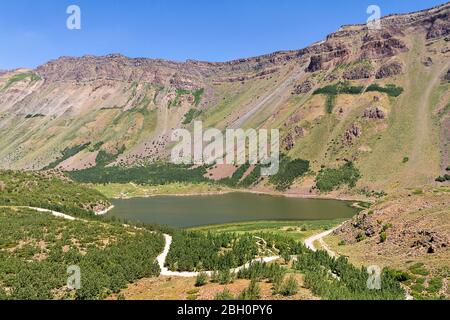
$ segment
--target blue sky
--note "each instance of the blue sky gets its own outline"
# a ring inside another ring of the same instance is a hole
[[[0,0],[0,69],[10,69],[20,67],[34,67],[63,55],[80,56],[87,54],[101,55],[111,53],[120,53],[132,57],[162,58],[180,61],[191,59],[214,61],[221,61],[258,55],[286,49],[299,49],[324,38],[327,34],[336,30],[343,24],[364,23],[367,19],[366,9],[371,3],[380,6],[383,15],[414,11],[445,3],[445,0],[262,0],[77,0]],[[82,30],[70,30],[66,29],[67,7],[74,4],[81,8]]]

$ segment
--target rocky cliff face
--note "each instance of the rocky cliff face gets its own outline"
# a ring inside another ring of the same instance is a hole
[[[196,61],[177,62],[143,58],[128,58],[119,54],[103,56],[63,57],[49,62],[33,70],[0,71],[0,162],[2,168],[41,169],[51,165],[69,170],[79,170],[97,165],[105,158],[112,164],[130,165],[141,162],[168,159],[171,129],[181,127],[190,128],[193,120],[203,120],[206,125],[222,129],[238,124],[244,127],[276,127],[281,129],[285,151],[295,157],[309,158],[314,165],[329,165],[337,158],[361,159],[361,150],[374,150],[363,144],[380,135],[390,135],[388,124],[390,109],[403,107],[382,92],[365,93],[361,95],[337,95],[329,108],[326,95],[313,94],[316,89],[340,83],[366,88],[371,84],[385,85],[394,84],[404,87],[406,96],[414,90],[406,87],[417,75],[411,66],[417,58],[427,78],[442,73],[441,80],[449,77],[442,70],[450,55],[448,40],[450,3],[442,6],[411,14],[388,16],[382,20],[382,30],[372,32],[364,25],[345,26],[322,41],[300,50],[282,51],[262,56],[219,63]],[[377,127],[366,128],[364,123],[351,127],[361,119],[377,119]],[[428,57],[433,63],[426,66],[420,62]],[[323,151],[312,146],[318,144],[324,146]],[[412,54],[413,49],[417,51],[418,58]]]

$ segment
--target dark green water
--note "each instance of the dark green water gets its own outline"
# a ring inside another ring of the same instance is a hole
[[[138,222],[161,224],[182,228],[215,224],[267,220],[323,220],[352,217],[358,213],[358,209],[351,207],[349,202],[333,200],[303,199],[245,193],[229,193],[231,194],[208,196],[189,196],[185,197],[167,196],[160,196],[148,198],[136,198],[125,200],[116,200],[112,201],[115,207],[108,215],[115,216]]]

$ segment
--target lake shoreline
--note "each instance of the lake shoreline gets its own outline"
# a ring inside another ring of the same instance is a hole
[[[178,228],[187,228],[199,226],[256,221],[266,221],[275,220],[280,221],[331,220],[339,218],[351,219],[362,209],[356,206],[357,202],[332,199],[308,199],[297,197],[288,197],[252,192],[228,192],[209,196],[204,194],[176,196],[170,195],[161,195],[149,197],[138,197],[127,199],[116,199],[111,202],[116,206],[110,215],[133,221],[165,225]]]
[[[244,193],[260,195],[266,195],[284,197],[291,198],[306,199],[329,200],[333,200],[353,202],[363,202],[372,203],[375,201],[363,197],[353,196],[346,196],[324,195],[315,195],[300,193],[285,193],[274,191],[262,191],[246,189],[227,189],[227,190],[204,192],[180,193],[162,193],[148,194],[136,196],[116,196],[109,199],[116,200],[128,200],[138,198],[148,198],[164,196],[177,197],[204,196],[204,197],[213,196],[223,195],[233,193]]]

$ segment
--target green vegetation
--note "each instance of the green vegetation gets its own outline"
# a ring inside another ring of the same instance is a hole
[[[298,293],[299,287],[298,283],[294,276],[290,275],[288,278],[282,285],[279,291],[280,294],[284,296],[292,296]]]
[[[0,299],[36,299],[40,300],[55,299],[101,299],[113,293],[117,293],[129,283],[141,278],[159,275],[159,268],[155,259],[164,246],[162,236],[143,229],[127,228],[118,223],[105,223],[98,221],[70,221],[54,217],[50,214],[37,212],[29,209],[18,209],[2,208],[0,212],[0,293]],[[77,290],[70,290],[65,287],[69,275],[66,270],[71,266],[79,266],[81,274],[81,288]]]
[[[204,272],[200,272],[202,273],[199,273],[196,279],[195,286],[198,287],[204,286],[207,282],[208,278],[207,274]]]
[[[311,235],[322,232],[324,230],[328,230],[342,223],[345,219],[337,219],[335,220],[300,221],[266,221],[248,222],[219,225],[205,226],[189,229],[192,231],[197,231],[217,233],[249,234],[269,233],[293,239],[293,240],[301,242]]]
[[[104,167],[111,163],[113,163],[120,155],[124,153],[126,149],[125,145],[123,145],[118,151],[116,154],[111,154],[103,150],[100,150],[96,158],[96,167]]]
[[[19,82],[29,78],[30,82],[35,82],[41,80],[41,77],[38,75],[32,72],[28,72],[26,73],[18,74],[8,79],[7,83],[3,86],[2,91],[5,90],[15,83],[18,82]]]
[[[290,188],[297,178],[301,177],[309,171],[309,167],[310,165],[309,161],[298,159],[292,160],[288,157],[285,156],[281,159],[279,171],[276,175],[271,176],[269,180],[273,185],[275,185],[277,190],[281,191],[285,191]]]
[[[270,264],[259,262],[252,262],[249,266],[245,268],[240,270],[237,274],[237,279],[244,279],[261,281],[267,279],[273,283],[275,279],[280,277],[282,278],[287,270],[278,264]]]
[[[110,205],[106,197],[97,191],[80,185],[74,182],[63,180],[54,174],[48,173],[9,171],[0,171],[0,206],[26,206],[42,208],[79,216],[92,216],[95,207],[100,206],[107,207]]]
[[[448,181],[450,181],[450,176],[449,174],[445,174],[447,175],[437,177],[435,181],[437,182],[441,182],[442,183]]]
[[[366,92],[377,92],[386,93],[388,96],[393,97],[397,97],[401,95],[403,93],[404,89],[400,87],[398,87],[393,84],[387,84],[386,87],[381,87],[380,85],[376,84],[371,84],[366,90]]]
[[[247,162],[247,164],[241,166],[235,171],[231,177],[222,179],[218,182],[221,184],[225,185],[229,187],[237,187],[240,183],[244,175],[250,167],[250,166]]]
[[[87,144],[83,144],[65,148],[62,152],[62,156],[45,167],[44,166],[43,170],[48,170],[56,168],[57,166],[66,160],[74,156],[85,149],[90,146],[90,143],[85,143]]]
[[[207,233],[187,231],[174,232],[172,246],[167,259],[166,264],[170,270],[177,271],[194,271],[217,270],[229,272],[229,270],[245,264],[259,256],[273,255],[276,253],[281,255],[285,254],[290,255],[301,253],[303,249],[301,245],[296,241],[289,238],[278,235],[266,233],[250,234],[245,234],[239,235],[232,233]],[[268,245],[262,246],[259,242],[261,237]],[[223,276],[219,272],[219,279]],[[224,278],[228,279],[228,275]]]
[[[384,272],[399,282],[403,282],[407,281],[411,279],[411,276],[406,272],[401,271],[390,268],[385,268]]]
[[[409,268],[409,270],[410,272],[416,275],[420,275],[425,276],[429,275],[429,271],[426,268],[423,263],[417,263],[413,265]]]
[[[168,106],[169,108],[173,107],[177,107],[181,105],[181,99],[180,101],[181,96],[186,95],[192,95],[194,98],[194,105],[197,106],[200,104],[202,97],[204,93],[204,89],[202,87],[201,89],[195,90],[194,91],[183,89],[177,89],[176,92],[176,97],[168,102]]]
[[[106,167],[104,166],[117,158],[117,157],[101,151],[97,158],[97,166],[83,170],[78,171],[66,172],[70,177],[76,181],[83,183],[104,184],[125,184],[132,183],[144,186],[164,186],[174,184],[188,184],[207,185],[211,188],[230,187],[234,188],[249,187],[258,182],[261,177],[261,165],[255,166],[251,173],[244,178],[244,175],[251,166],[247,164],[240,166],[232,176],[215,182],[206,177],[208,167],[204,166],[194,168],[188,165],[179,165],[167,163],[157,163],[126,168],[118,166]]]
[[[187,125],[191,123],[196,117],[200,116],[202,112],[200,110],[194,109],[190,109],[185,115],[184,121],[182,123],[185,125]]]
[[[142,185],[138,185],[133,183],[123,184],[111,183],[113,184],[95,184],[93,187],[110,199],[117,198],[127,198],[146,197],[158,195],[184,195],[191,194],[196,195],[201,194],[222,193],[235,191],[229,188],[212,183],[174,183],[163,185],[156,185],[152,186]]]
[[[204,93],[204,89],[202,88],[197,90],[192,93],[194,97],[194,102],[195,106],[198,106],[200,104],[202,97]]]
[[[428,281],[428,286],[427,291],[431,293],[439,293],[443,286],[443,279],[440,277],[434,277]]]
[[[215,297],[215,300],[224,301],[230,300],[234,300],[234,296],[232,294],[229,289],[226,288],[222,291],[224,292],[217,293]]]
[[[351,188],[355,188],[356,184],[360,177],[360,173],[358,169],[354,166],[352,162],[347,162],[342,166],[338,168],[332,168],[322,169],[319,173],[316,180],[316,187],[322,192],[330,192],[344,185],[347,185]]]
[[[381,290],[370,290],[367,285],[369,274],[365,268],[358,269],[348,262],[346,258],[342,257],[336,258],[331,257],[324,251],[318,251],[316,252],[308,252],[299,256],[298,262],[295,263],[295,268],[305,274],[305,286],[324,299],[333,300],[404,300],[404,292],[399,283],[390,273],[384,270],[381,276]]]
[[[380,243],[382,243],[386,242],[387,238],[387,235],[385,231],[382,231],[380,234]]]
[[[336,98],[340,94],[347,94],[354,95],[361,94],[365,92],[378,92],[385,93],[392,97],[396,97],[400,96],[403,92],[403,88],[390,84],[386,85],[386,87],[382,87],[377,84],[371,84],[364,92],[364,87],[360,86],[353,86],[348,82],[338,82],[338,83],[331,85],[326,86],[315,90],[313,93],[315,95],[321,94],[327,96],[326,105],[326,109],[327,113],[331,114],[333,110]]]
[[[261,298],[260,293],[261,292],[260,288],[258,284],[255,280],[252,280],[248,288],[244,289],[237,299],[242,300],[258,300]]]
[[[433,300],[446,299],[444,295],[441,294],[441,290],[443,289],[444,285],[443,278],[440,276],[430,277],[427,275],[419,275],[409,276],[409,279],[403,282],[409,287],[411,291],[411,295],[417,300]]]
[[[174,183],[205,183],[210,181],[205,176],[207,168],[205,167],[192,168],[186,165],[180,165],[161,163],[156,163],[143,166],[125,168],[116,166],[104,168],[100,167],[91,168],[84,170],[71,172],[67,173],[70,177],[79,182],[86,183],[104,184],[111,183],[118,183],[125,184],[130,182],[143,185],[164,185]]]
[[[352,86],[347,82],[339,82],[339,83],[331,85],[326,86],[315,90],[313,94],[317,95],[318,94],[330,95],[347,94],[359,94],[363,93],[364,89],[364,87],[360,86]]]
[[[239,185],[244,188],[248,188],[251,187],[261,181],[261,170],[262,166],[259,164],[254,167],[254,168],[246,177],[241,180]]]
[[[331,114],[333,110],[336,98],[340,94],[359,94],[363,93],[364,89],[362,86],[352,86],[347,82],[339,82],[339,83],[331,85],[326,86],[318,89],[313,92],[314,95],[322,94],[327,96],[326,105],[326,109],[327,113]]]

